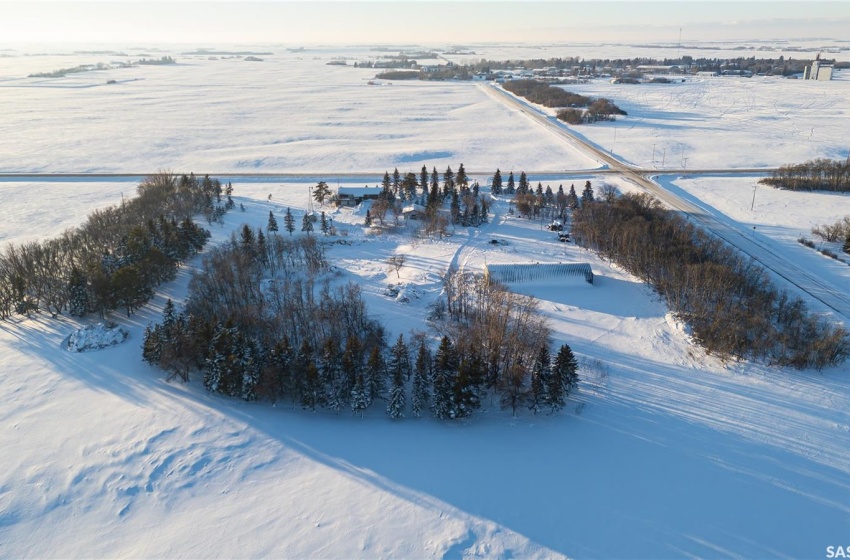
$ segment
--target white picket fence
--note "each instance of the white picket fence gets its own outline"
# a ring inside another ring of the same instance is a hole
[[[549,280],[568,277],[583,277],[587,283],[593,284],[593,275],[590,265],[586,263],[517,263],[513,264],[491,264],[485,265],[484,270],[485,277],[491,282],[497,282],[506,284],[530,282],[544,280]]]

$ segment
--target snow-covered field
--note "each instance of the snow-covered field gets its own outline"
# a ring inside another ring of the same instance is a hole
[[[492,262],[588,262],[593,268],[596,284],[527,285],[552,323],[556,345],[567,341],[580,358],[582,381],[563,414],[513,417],[489,402],[473,420],[455,424],[412,418],[393,423],[376,407],[363,419],[227,399],[207,394],[197,378],[188,384],[170,383],[139,359],[142,328],[158,318],[166,298],[184,298],[190,266],[133,317],[111,317],[131,333],[125,343],[98,351],[71,354],[61,344],[79,322],[45,317],[0,323],[0,550],[0,557],[407,557],[592,557],[625,558],[737,557],[821,558],[829,546],[846,545],[850,515],[850,385],[845,366],[822,372],[783,370],[747,363],[724,363],[691,345],[685,332],[651,291],[616,267],[542,229],[540,223],[514,218],[503,201],[495,205],[496,219],[480,229],[460,228],[445,239],[412,239],[405,231],[366,232],[362,209],[329,211],[351,245],[335,245],[329,256],[363,287],[369,309],[395,333],[428,328],[422,317],[440,289],[439,278],[451,262],[475,271]],[[285,53],[297,63],[293,79],[313,101],[257,82],[282,78],[271,64],[199,60],[191,66],[109,71],[145,73],[137,91],[110,106],[105,87],[66,90],[77,98],[71,105],[63,90],[3,88],[26,80],[3,73],[0,96],[28,107],[44,121],[26,130],[8,126],[15,112],[0,102],[0,168],[53,170],[244,169],[234,163],[272,157],[296,160],[296,170],[384,171],[410,152],[446,152],[409,164],[472,169],[558,169],[591,165],[582,157],[467,84],[366,86],[368,72],[326,65],[306,54]],[[671,179],[674,187],[749,229],[825,274],[847,274],[850,269],[795,243],[812,226],[850,214],[850,197],[787,193],[760,186],[750,211],[755,177]],[[52,236],[81,222],[88,211],[134,194],[132,182],[1,182],[0,243]],[[699,130],[713,122],[711,98],[739,95],[757,107],[768,106],[780,95],[768,86],[737,90],[709,81],[686,137],[734,166],[805,158],[792,143],[759,142],[764,130],[746,125],[751,159],[727,148],[726,133]],[[289,207],[299,215],[308,205],[304,183],[234,183],[237,206],[213,232],[215,244],[244,222],[260,226]],[[352,121],[338,117],[331,142],[292,142],[272,155],[267,140],[282,134],[276,126],[315,140],[342,101],[352,107]],[[126,152],[109,127],[87,121],[102,109],[119,128],[135,122]],[[619,130],[615,152],[638,164],[638,142]],[[192,72],[226,86],[222,95],[183,80]],[[385,295],[385,286],[402,282],[411,298],[407,304]],[[400,280],[385,263],[390,254],[405,254]],[[833,104],[836,124],[847,129],[847,101]],[[386,120],[388,133],[414,136],[368,142]],[[85,142],[52,139],[52,122]],[[664,103],[647,93],[647,111],[662,115]],[[422,130],[402,123],[413,117],[428,117]],[[444,135],[434,120],[446,116],[453,133]],[[820,120],[818,110],[801,108],[801,119]],[[263,160],[257,171],[289,170]],[[630,189],[611,177],[589,177],[597,187],[603,180]],[[92,72],[68,80],[106,80]],[[322,78],[323,87],[305,85],[306,77]],[[156,155],[161,148],[175,158],[162,163]],[[207,134],[219,127],[235,129],[229,135]],[[73,65],[58,59],[48,69]],[[160,131],[162,147],[149,142]]]
[[[691,169],[774,167],[815,158],[845,159],[850,153],[850,136],[846,124],[850,118],[850,73],[839,71],[834,81],[822,82],[758,76],[750,78],[726,77],[692,78],[683,83],[659,84],[613,84],[601,80],[586,84],[563,86],[570,91],[594,97],[608,97],[629,114],[613,122],[576,127],[579,133],[606,150],[612,150],[625,160],[644,168]]]

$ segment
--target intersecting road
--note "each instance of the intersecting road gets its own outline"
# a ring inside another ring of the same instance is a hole
[[[778,276],[835,312],[846,321],[850,321],[850,297],[845,286],[838,285],[813,273],[790,261],[770,242],[754,235],[751,231],[727,217],[699,205],[698,201],[687,200],[655,181],[653,177],[666,174],[684,174],[682,169],[646,169],[633,166],[575,134],[562,122],[492,84],[478,84],[489,96],[514,109],[545,128],[561,140],[600,163],[603,167],[583,170],[552,170],[527,172],[532,177],[544,179],[548,175],[561,178],[608,174],[619,175],[652,194],[667,206],[683,213]],[[243,182],[313,182],[333,180],[375,182],[381,181],[382,173],[214,173],[209,175],[222,179]],[[52,181],[133,180],[139,180],[153,173],[7,173],[0,173],[0,181]],[[775,168],[736,168],[732,169],[687,169],[687,175],[719,175],[770,174]],[[490,174],[473,171],[467,171],[469,175]]]
[[[822,303],[846,321],[850,319],[850,297],[845,286],[839,286],[788,260],[773,244],[755,236],[752,232],[725,216],[714,213],[694,202],[685,199],[655,181],[652,177],[662,174],[657,170],[651,170],[634,167],[571,132],[568,127],[553,117],[522,101],[495,85],[481,84],[488,94],[537,122],[570,145],[607,166],[609,171],[620,175],[650,193],[672,209],[682,212],[711,232],[756,261],[768,270]],[[687,175],[730,173],[728,174],[769,173],[774,169],[761,168],[757,169],[688,170]],[[682,174],[681,169],[667,172]]]

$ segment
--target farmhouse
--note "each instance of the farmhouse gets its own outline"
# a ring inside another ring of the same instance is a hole
[[[484,268],[484,275],[488,282],[497,282],[506,284],[523,282],[530,282],[542,280],[550,280],[555,281],[566,278],[583,278],[588,284],[593,284],[593,274],[589,263],[515,263],[511,264],[487,264]]]
[[[373,200],[378,198],[382,190],[380,187],[353,187],[341,186],[337,188],[336,199],[335,199],[337,206],[355,206],[366,200]]]

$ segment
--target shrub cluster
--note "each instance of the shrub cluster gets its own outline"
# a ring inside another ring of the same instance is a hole
[[[664,209],[650,196],[629,194],[608,203],[597,202],[584,205],[574,213],[573,231],[576,241],[612,259],[648,283],[665,298],[670,308],[691,326],[695,338],[708,352],[739,358],[763,359],[772,364],[792,366],[799,369],[810,367],[819,369],[843,362],[850,353],[850,341],[845,330],[807,312],[805,304],[774,287],[764,270],[726,245],[720,240],[693,226],[682,217]]]
[[[145,178],[138,188],[139,196],[119,205],[93,212],[83,225],[54,239],[7,246],[0,257],[0,318],[8,318],[14,313],[28,314],[43,308],[55,316],[67,310],[72,315],[80,316],[97,311],[102,317],[109,311],[122,307],[129,314],[148,301],[157,285],[174,277],[179,263],[195,254],[207,241],[210,233],[195,224],[189,216],[205,211],[209,217],[221,215],[232,201],[219,206],[215,204],[221,197],[221,183],[208,177],[198,181],[193,175],[178,177],[165,173]]]

